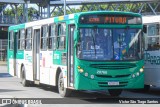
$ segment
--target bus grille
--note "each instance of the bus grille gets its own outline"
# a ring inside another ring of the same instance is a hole
[[[132,68],[136,67],[136,64],[132,64],[126,63],[128,64],[91,64],[90,67],[100,69],[112,69],[110,70],[124,69]]]
[[[97,77],[106,78],[118,78],[129,77],[130,75],[131,74],[127,74],[125,75],[117,75],[113,76],[109,75],[96,75]]]
[[[119,85],[111,85],[113,86],[108,85],[108,82],[98,82],[99,87],[123,87],[127,86],[128,82],[120,82]]]

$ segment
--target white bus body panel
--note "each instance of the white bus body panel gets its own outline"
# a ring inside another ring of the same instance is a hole
[[[160,50],[158,51],[147,51],[148,55],[149,54],[155,59],[150,58],[152,59],[147,58],[146,60],[145,58],[145,70],[144,68],[145,76],[145,84],[148,85],[160,86],[160,63],[159,64],[153,63],[150,62],[153,60],[156,60],[160,62],[160,54]],[[157,56],[155,58],[153,56]],[[151,61],[147,61],[150,60],[151,60]]]
[[[38,74],[40,78],[40,83],[51,85],[55,86],[56,84],[56,72],[58,67],[60,67],[62,72],[63,72],[64,82],[64,87],[67,87],[67,66],[57,65],[53,65],[53,51],[41,51],[40,49],[39,57],[40,55],[39,61],[40,59],[40,64],[36,65],[40,67],[40,74]],[[33,57],[32,55],[32,51],[25,51],[24,54],[24,63],[26,74],[26,79],[31,81],[35,81],[33,79],[33,66],[32,61]],[[30,22],[25,24],[25,28],[33,27],[31,28],[35,29],[40,29],[42,25],[44,25],[54,23],[54,19],[52,18],[48,18],[50,19],[45,19],[37,21]],[[70,18],[73,18],[74,16],[75,15],[70,15]],[[11,74],[14,74],[13,70],[12,72],[11,70]],[[10,62],[12,62],[11,60]]]
[[[40,26],[52,23],[54,22],[54,19],[52,18],[48,18],[50,19],[45,19],[31,22],[27,23],[26,23],[25,27],[27,28],[30,27],[34,27],[35,29],[35,26]]]
[[[55,68],[54,69],[53,64],[50,69],[49,80],[50,85],[55,86],[56,84],[56,80],[55,82],[56,78],[56,72],[57,68]]]
[[[143,24],[150,24],[160,22],[160,15],[155,15],[157,16],[143,16],[142,19]]]
[[[51,57],[50,52],[46,51],[41,51],[40,54],[40,83],[49,84],[50,77],[49,79],[50,72],[50,68],[52,60],[52,55]]]
[[[14,72],[13,63],[14,60],[11,58],[9,58],[9,74],[12,76],[14,76]]]
[[[32,81],[33,81],[33,71],[32,58],[32,51],[24,51],[24,63],[26,75],[26,79]]]
[[[153,64],[151,61],[147,61],[151,59],[148,59],[146,56],[145,61],[145,66],[144,71],[145,75],[145,79],[144,83],[147,85],[149,85],[160,86],[160,64],[157,63],[157,64],[153,62]],[[160,15],[155,15],[157,16],[143,16],[142,18],[144,26],[145,25],[160,24]],[[148,52],[147,53],[151,55],[149,56],[152,56],[151,60],[159,60],[160,62],[160,50],[156,50],[152,51],[147,51],[144,53]],[[148,41],[144,41],[147,43],[144,45],[148,45]],[[145,37],[145,40],[147,40],[146,38],[148,37]],[[144,35],[147,36],[148,36],[148,34]]]
[[[64,82],[64,86],[67,87],[67,68],[66,66],[58,65],[53,65],[53,51],[41,51],[40,54],[40,83],[51,85],[55,86],[56,84],[56,72],[58,67],[60,67],[62,72],[63,72]]]

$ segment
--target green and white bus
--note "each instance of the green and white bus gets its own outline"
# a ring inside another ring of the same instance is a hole
[[[125,12],[116,12],[102,11],[100,12],[96,11],[94,12],[85,12],[72,14],[63,16],[40,20],[12,26],[9,27],[8,54],[8,71],[12,76],[16,76],[19,78],[21,78],[23,86],[28,86],[32,83],[37,84],[45,84],[53,86],[57,86],[59,91],[60,95],[64,97],[68,96],[72,90],[108,90],[112,96],[116,96],[120,95],[123,89],[136,89],[144,87],[144,78],[143,65],[144,67],[143,52],[144,50],[142,30],[142,19],[141,15],[135,13]]]

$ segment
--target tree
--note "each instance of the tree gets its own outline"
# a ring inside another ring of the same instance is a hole
[[[28,8],[28,18],[30,22],[33,16],[33,14],[37,14],[38,12],[35,8],[32,7]],[[5,8],[4,15],[7,15],[15,18],[15,14],[14,10],[11,9],[13,8],[7,8],[6,10]],[[15,10],[17,13],[17,17],[22,17],[24,15],[23,12],[23,7],[24,6],[20,5],[17,7],[17,10]]]

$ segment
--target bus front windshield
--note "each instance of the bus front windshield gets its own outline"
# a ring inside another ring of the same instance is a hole
[[[80,28],[80,36],[77,51],[77,55],[79,59],[90,60],[138,60],[142,58],[142,51],[141,53],[142,44],[141,29],[128,29],[130,28],[124,29],[116,29],[98,28]]]

